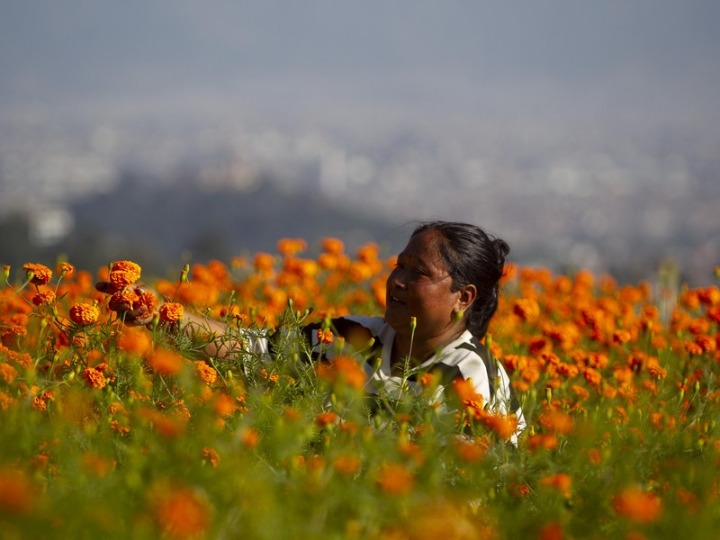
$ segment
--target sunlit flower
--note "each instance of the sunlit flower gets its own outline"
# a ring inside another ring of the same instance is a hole
[[[112,263],[108,279],[116,288],[119,288],[135,284],[141,278],[141,268],[138,264],[128,260],[122,260]]]
[[[70,309],[69,314],[70,319],[75,323],[79,325],[88,325],[96,323],[100,315],[100,311],[98,307],[94,305],[83,303],[73,305]]]
[[[54,303],[56,296],[55,291],[49,290],[38,292],[38,293],[34,295],[32,299],[32,303],[37,306]]]
[[[107,382],[106,378],[102,371],[93,367],[87,367],[82,371],[82,376],[90,387],[98,389],[102,389],[106,386]]]
[[[42,285],[46,285],[52,279],[52,270],[46,266],[39,263],[27,263],[23,265],[23,267],[29,277],[32,273],[31,283],[39,286]]]
[[[218,375],[216,370],[212,366],[208,365],[205,361],[201,360],[194,362],[195,371],[198,377],[207,385],[211,385],[215,383],[217,379]]]
[[[173,302],[164,302],[159,309],[160,322],[172,324],[183,320],[184,312],[184,307],[182,304]]]

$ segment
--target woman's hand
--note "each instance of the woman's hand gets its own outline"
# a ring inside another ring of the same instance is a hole
[[[132,326],[139,326],[151,324],[157,315],[158,301],[158,295],[148,286],[141,284],[134,284],[118,288],[115,284],[107,281],[96,282],[95,287],[99,292],[110,295],[109,306],[125,324]]]

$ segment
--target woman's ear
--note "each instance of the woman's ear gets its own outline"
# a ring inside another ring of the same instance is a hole
[[[458,298],[458,309],[463,311],[467,311],[475,300],[477,296],[477,289],[474,284],[469,284],[459,290],[460,294]]]

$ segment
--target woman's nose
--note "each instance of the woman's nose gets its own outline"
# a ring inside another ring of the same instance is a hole
[[[406,284],[404,272],[399,268],[395,268],[390,274],[388,278],[388,285],[393,286],[400,288],[405,288]]]

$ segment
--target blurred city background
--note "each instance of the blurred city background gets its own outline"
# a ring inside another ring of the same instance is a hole
[[[0,16],[0,264],[51,263],[63,253],[76,265],[91,270],[117,259],[131,258],[158,275],[185,264],[274,249],[279,237],[304,237],[313,248],[324,235],[343,238],[350,249],[373,240],[389,255],[400,249],[416,220],[447,219],[473,222],[509,241],[514,262],[565,271],[580,268],[612,273],[620,282],[655,278],[660,268],[675,268],[681,281],[696,285],[714,282],[713,267],[720,262],[720,6],[716,0],[613,0],[581,3],[564,0],[475,1],[371,0],[350,3],[332,0],[202,1],[4,0]]]

